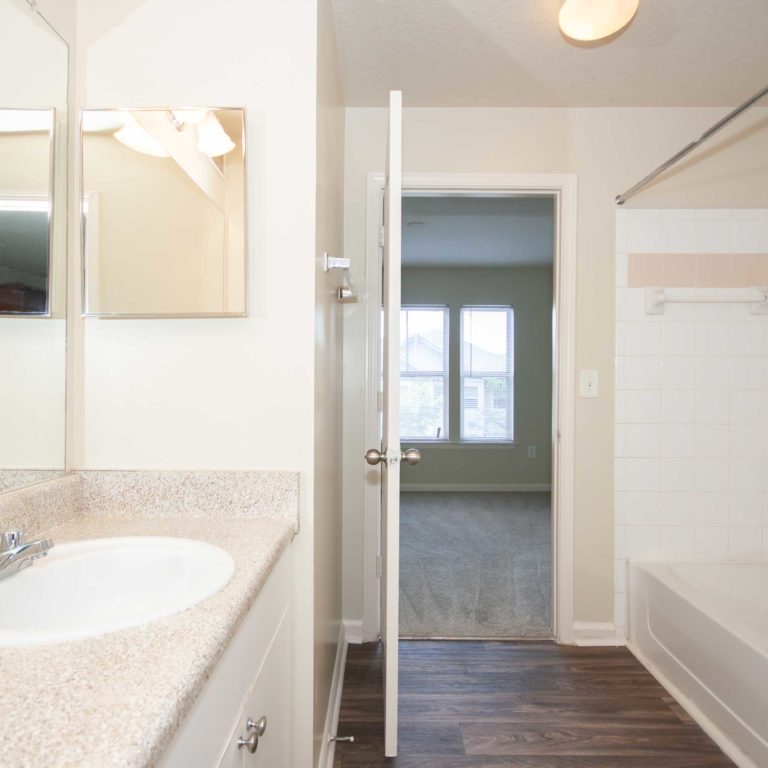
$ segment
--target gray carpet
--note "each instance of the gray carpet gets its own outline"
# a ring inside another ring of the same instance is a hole
[[[401,500],[400,634],[404,637],[522,637],[539,638],[551,636],[551,509],[549,493],[448,493],[402,492]]]

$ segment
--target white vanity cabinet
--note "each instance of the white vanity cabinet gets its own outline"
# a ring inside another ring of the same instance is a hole
[[[292,644],[291,583],[291,549],[290,545],[275,567],[210,677],[159,763],[159,768],[291,768],[291,706]],[[254,733],[247,728],[248,719],[257,722],[266,717],[266,726],[254,753],[250,752],[247,745],[239,746],[240,739],[247,741]]]
[[[291,665],[291,626],[290,617],[288,613],[280,626],[239,717],[223,759],[219,764],[220,768],[289,768],[291,738],[289,689]],[[266,728],[263,734],[257,741],[256,751],[251,753],[247,745],[241,746],[241,741],[254,737],[255,727],[248,731],[248,722],[258,723],[262,717],[266,719]]]

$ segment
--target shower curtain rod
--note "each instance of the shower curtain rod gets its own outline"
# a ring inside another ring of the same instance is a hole
[[[659,175],[672,166],[719,131],[733,120],[768,94],[768,85],[753,96],[729,113],[706,131],[696,140],[689,144],[629,189],[624,193],[616,196],[615,203],[620,206],[624,204],[626,200],[633,196]]]

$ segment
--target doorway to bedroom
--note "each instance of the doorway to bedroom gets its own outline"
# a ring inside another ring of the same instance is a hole
[[[556,229],[556,200],[554,196],[498,195],[471,196],[410,194],[403,197],[400,417],[402,445],[419,448],[423,459],[416,469],[403,465],[401,477],[400,634],[402,638],[547,638],[553,636],[552,437],[553,370],[553,271]]]

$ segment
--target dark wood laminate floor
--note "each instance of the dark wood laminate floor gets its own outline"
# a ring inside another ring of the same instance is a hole
[[[383,759],[383,703],[381,691],[381,656],[378,644],[349,646],[338,734],[355,736],[355,744],[339,743],[336,748],[335,768],[641,768],[733,768],[733,764],[625,648],[577,648],[542,642],[488,642],[400,641],[400,688],[399,757],[391,760]]]

